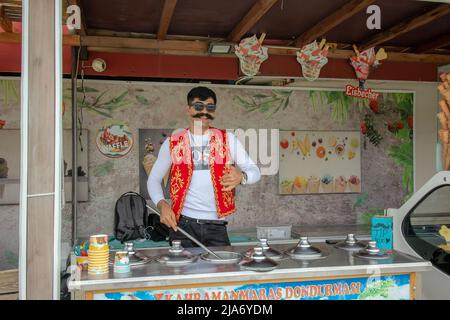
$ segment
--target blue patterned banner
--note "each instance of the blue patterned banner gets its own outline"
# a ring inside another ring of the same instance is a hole
[[[105,293],[94,293],[93,299],[104,300],[366,300],[373,299],[382,300],[386,299],[393,300],[410,300],[410,277],[408,273],[404,275],[382,276],[359,278],[336,279],[290,282],[234,285],[228,285],[216,287],[206,287],[170,289]]]

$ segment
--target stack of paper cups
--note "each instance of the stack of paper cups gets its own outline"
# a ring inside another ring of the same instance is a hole
[[[109,269],[109,254],[108,235],[92,235],[90,238],[90,243],[88,253],[88,274],[96,275],[108,273]]]
[[[130,267],[129,256],[128,251],[119,251],[115,253],[114,268],[114,273],[126,273],[130,272]]]

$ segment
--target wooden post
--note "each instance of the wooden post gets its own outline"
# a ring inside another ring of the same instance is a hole
[[[61,197],[61,118],[61,85],[62,81],[61,64],[62,47],[61,20],[61,0],[23,0],[22,74],[21,139],[21,154],[20,253],[20,299],[59,299],[59,265]]]

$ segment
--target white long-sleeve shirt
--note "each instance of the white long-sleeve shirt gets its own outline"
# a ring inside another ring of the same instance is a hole
[[[207,133],[202,135],[194,135],[189,130],[190,143],[194,168],[193,174],[185,200],[182,211],[182,215],[198,219],[204,219],[213,220],[218,218],[215,201],[215,198],[209,166],[209,136]],[[152,201],[156,204],[164,198],[163,190],[161,184],[162,180],[172,164],[168,137],[161,146],[157,160],[154,165],[149,176],[147,183],[148,192]],[[232,160],[247,176],[247,184],[253,184],[260,180],[260,170],[249,156],[240,142],[233,133],[227,131],[227,136]]]

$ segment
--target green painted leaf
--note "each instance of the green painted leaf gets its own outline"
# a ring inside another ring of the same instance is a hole
[[[286,96],[290,96],[291,95],[293,91],[291,90],[285,90],[273,89],[272,92],[278,95]]]
[[[84,87],[84,91],[82,87],[78,87],[77,90],[77,92],[81,93],[86,92],[84,93],[98,92],[98,90],[94,88],[90,87]]]
[[[362,192],[364,193],[359,194],[353,206],[353,208],[362,207],[368,198],[369,194],[366,192]]]
[[[139,103],[143,105],[147,105],[149,104],[149,100],[145,97],[140,95],[136,95],[136,99]]]
[[[107,90],[103,92],[98,96],[97,97],[93,104],[91,105],[95,106],[99,103],[100,99],[105,95],[108,90]]]
[[[103,116],[108,118],[112,118],[113,117],[109,114],[102,111],[98,110],[98,108],[93,108],[89,106],[86,106],[87,109],[91,111],[95,112]]]
[[[104,103],[104,105],[108,105],[109,106],[119,104],[125,97],[128,93],[128,90],[125,90],[123,93],[116,97],[115,97]]]
[[[94,176],[98,177],[102,177],[107,175],[113,170],[114,166],[114,164],[112,160],[108,160],[101,164],[96,166],[94,169]]]
[[[263,94],[257,94],[252,96],[254,97],[252,98],[263,99],[270,97],[269,95]]]
[[[287,97],[285,101],[283,106],[283,110],[284,110],[288,107],[290,99],[290,95],[289,97]]]
[[[250,108],[254,107],[254,105],[253,105],[241,97],[240,96],[236,96],[232,99],[236,102],[242,106],[247,109]]]

